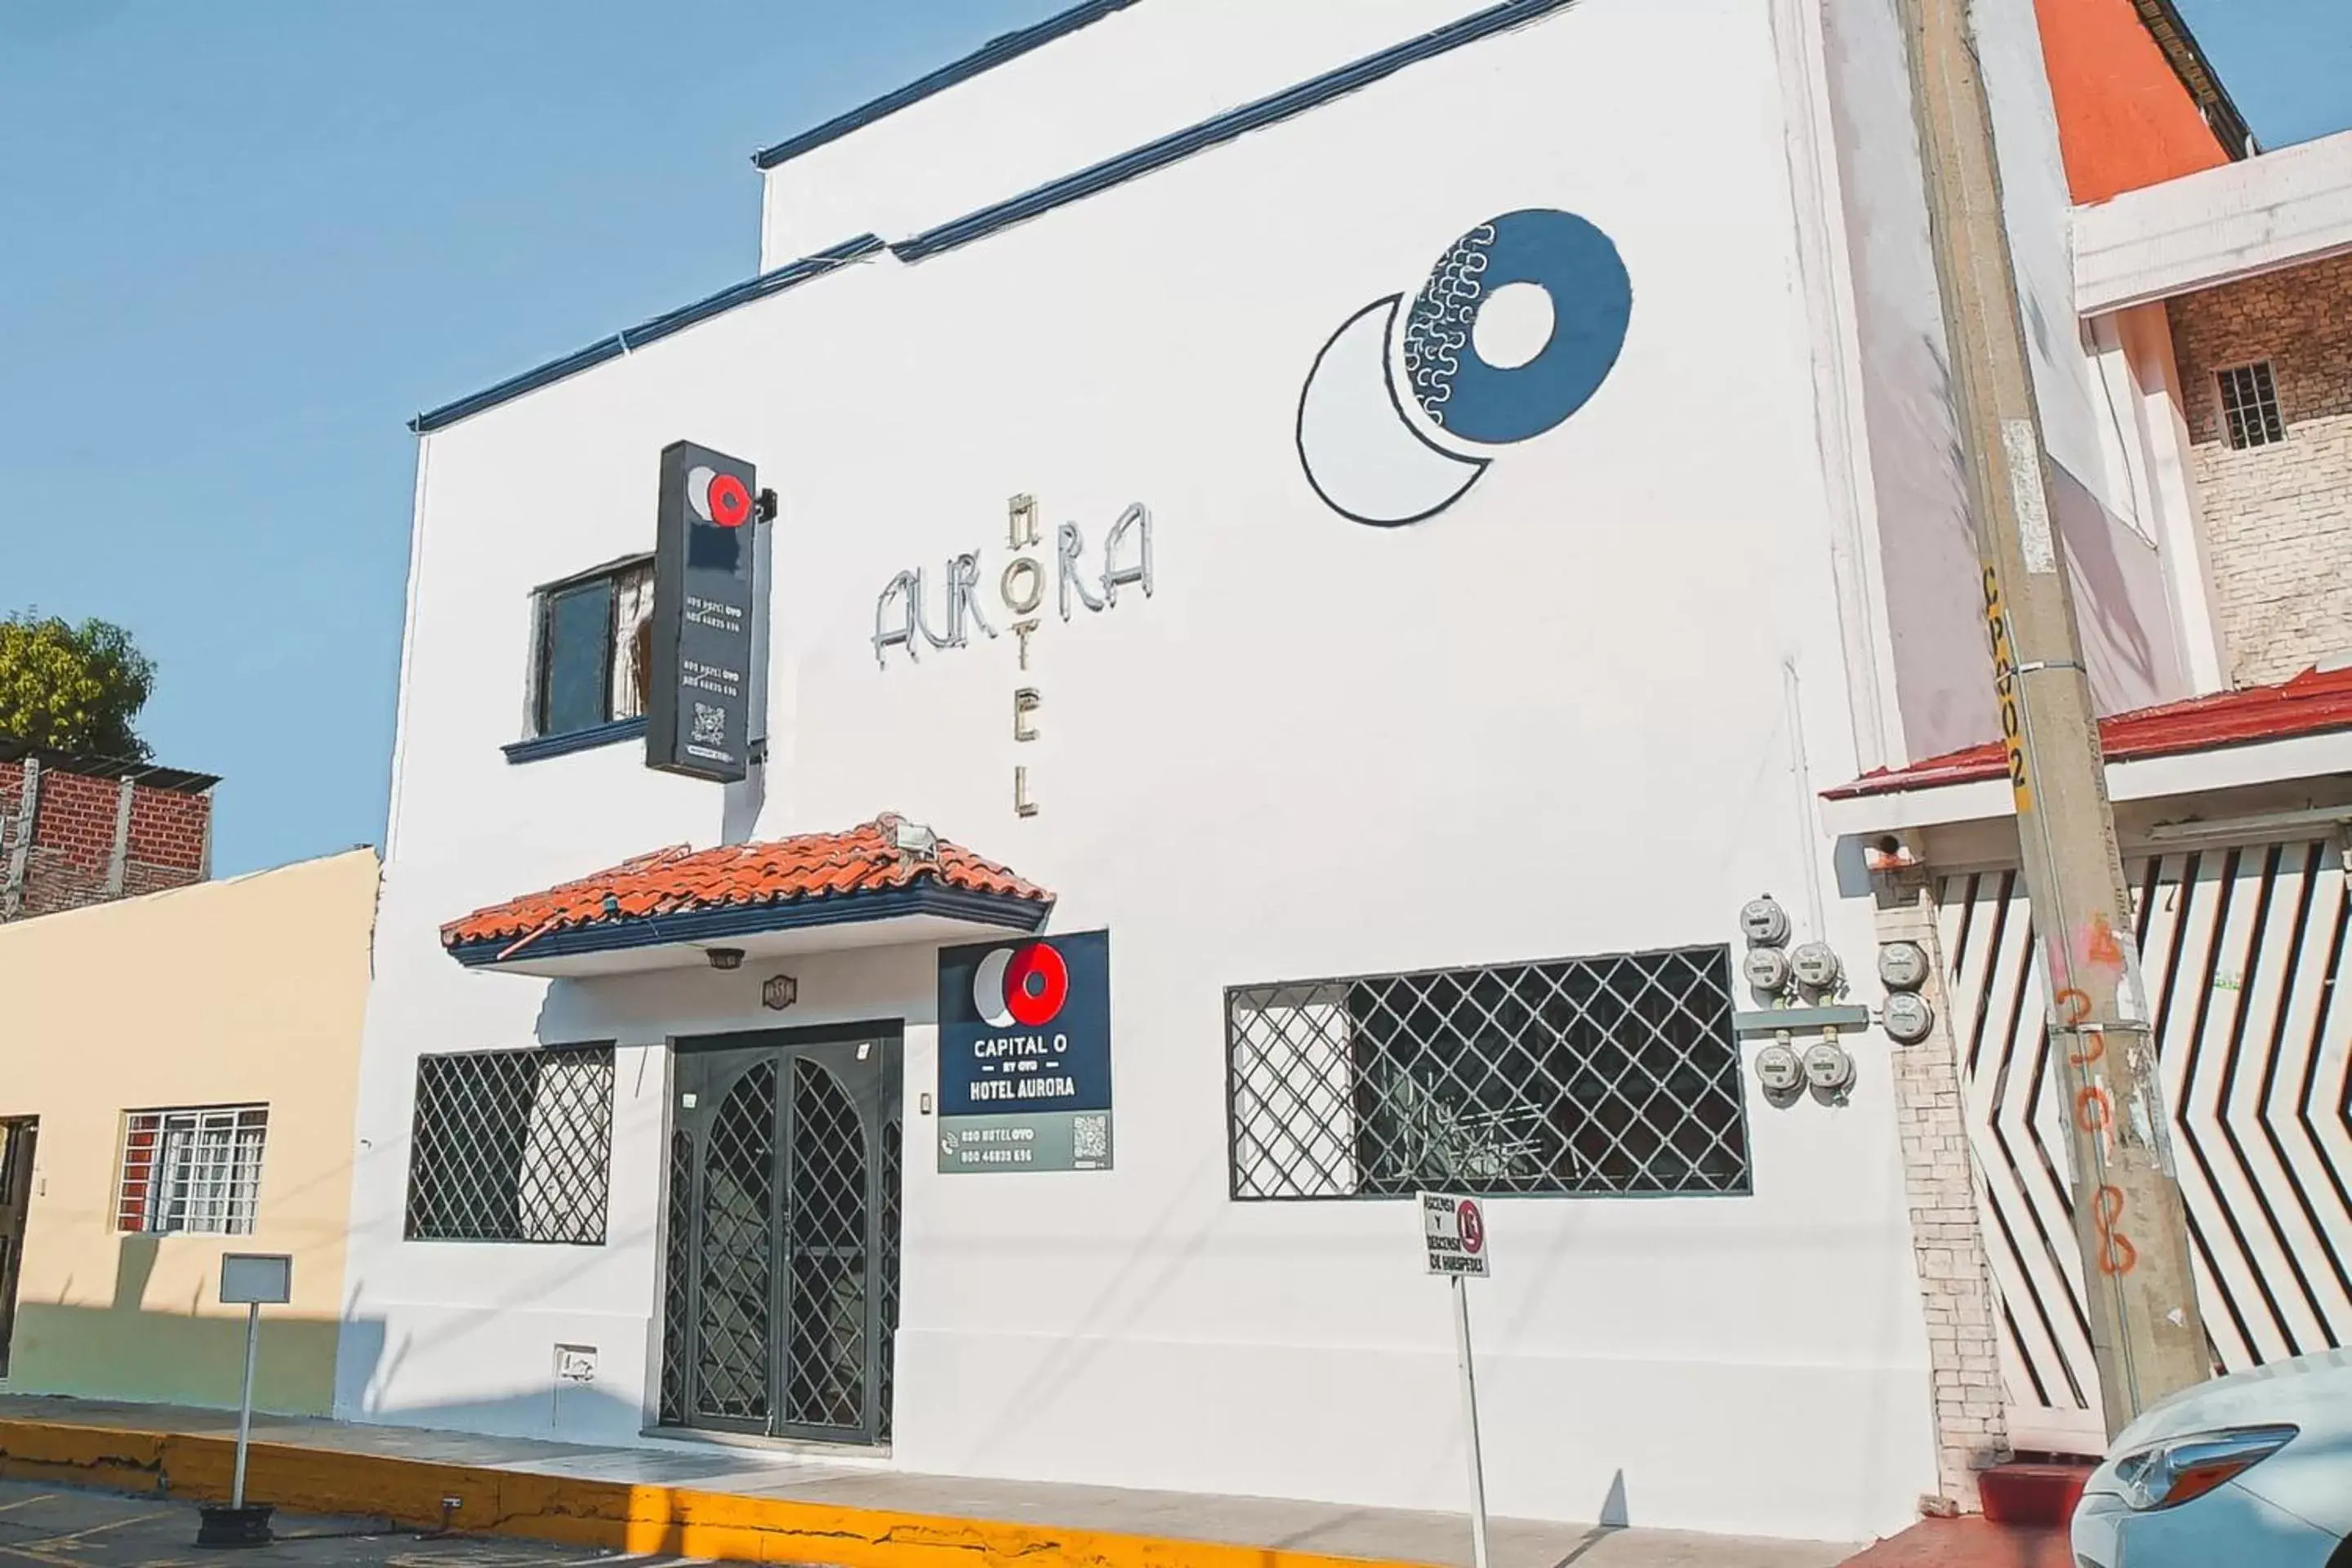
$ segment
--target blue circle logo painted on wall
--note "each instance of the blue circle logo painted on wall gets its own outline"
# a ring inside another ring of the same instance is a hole
[[[1408,308],[1401,293],[1375,300],[1343,322],[1318,355],[1301,393],[1296,437],[1302,467],[1319,497],[1343,516],[1373,526],[1400,526],[1433,517],[1468,491],[1494,458],[1480,451],[1529,440],[1559,426],[1590,401],[1613,369],[1627,336],[1632,310],[1631,279],[1615,246],[1602,230],[1576,215],[1553,209],[1524,209],[1501,215],[1462,236],[1445,251]]]

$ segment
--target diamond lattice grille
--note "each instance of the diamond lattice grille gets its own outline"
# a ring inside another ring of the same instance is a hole
[[[406,1222],[410,1239],[601,1244],[605,1240],[614,1073],[612,1047],[603,1046],[426,1056],[420,1058]]]
[[[863,1426],[866,1337],[867,1168],[865,1128],[854,1104],[826,1068],[803,1058],[794,1064],[791,1237],[792,1242],[791,1344],[786,1419],[799,1425],[846,1427]]]
[[[1244,1199],[1397,1196],[1436,1185],[1495,1194],[1687,1194],[1747,1192],[1749,1172],[1727,949],[1713,946],[1655,952],[1237,988],[1227,993],[1234,1195]]]
[[[663,1372],[660,1393],[660,1420],[667,1425],[683,1425],[687,1416],[686,1373],[691,1307],[690,1295],[693,1157],[693,1137],[680,1127],[671,1132],[667,1211]]]
[[[763,1061],[743,1072],[720,1106],[709,1134],[700,1215],[700,1298],[697,1336],[696,1405],[698,1415],[731,1421],[765,1421],[769,1411],[769,1333],[773,1249],[772,1210],[775,1175],[776,1068]]]
[[[879,1332],[877,1438],[887,1442],[890,1436],[894,1384],[895,1338],[899,1314],[899,1238],[901,1209],[903,1127],[893,1121],[884,1125],[882,1139],[883,1180],[880,1201],[882,1205]]]

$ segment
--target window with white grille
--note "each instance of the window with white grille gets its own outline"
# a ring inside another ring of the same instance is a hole
[[[1232,1194],[1237,1199],[1395,1197],[1434,1187],[1501,1194],[1747,1193],[1750,1177],[1728,948],[1717,945],[1652,952],[1230,988],[1226,995]]]
[[[601,1245],[605,1241],[614,1080],[614,1048],[604,1045],[425,1056],[419,1059],[405,1234],[412,1240],[521,1242]]]
[[[254,1231],[268,1116],[265,1104],[137,1110],[128,1112],[117,1209],[118,1230],[151,1234],[249,1235]]]
[[[2272,365],[2266,361],[2217,371],[2226,435],[2231,448],[2244,449],[2284,441],[2284,430]]]

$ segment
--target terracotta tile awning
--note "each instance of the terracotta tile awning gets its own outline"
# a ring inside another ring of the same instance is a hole
[[[1037,930],[1051,909],[1054,895],[1003,867],[887,814],[851,829],[696,850],[681,845],[647,853],[587,877],[489,906],[441,927],[443,947],[468,967],[533,968],[557,958],[653,948],[696,949],[814,927],[911,919],[982,928]]]
[[[2106,762],[2114,763],[2284,740],[2352,728],[2352,668],[2328,671],[2309,670],[2278,685],[2243,689],[2111,716],[2100,721],[2101,741]],[[1895,769],[1879,770],[1822,793],[1833,801],[1927,789],[2002,777],[2005,772],[2005,751],[1998,741]]]

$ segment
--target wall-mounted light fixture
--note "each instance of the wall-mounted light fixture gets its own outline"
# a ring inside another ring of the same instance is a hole
[[[740,968],[744,956],[742,950],[732,948],[710,948],[706,950],[706,957],[712,969],[724,972],[731,972]]]

